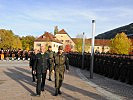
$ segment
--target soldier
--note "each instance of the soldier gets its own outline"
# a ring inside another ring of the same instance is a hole
[[[37,77],[37,81],[36,90],[37,95],[35,96],[40,96],[41,95],[41,91],[44,91],[45,81],[47,72],[48,64],[48,54],[47,54],[44,46],[41,46],[41,48],[40,53],[36,54],[35,61],[33,69],[34,70],[33,73],[36,73]]]
[[[35,73],[33,73],[33,69],[35,60],[35,57],[38,52],[37,53],[37,49],[36,49],[32,52],[31,52],[30,56],[31,54],[30,59],[30,68],[32,68],[32,75],[33,81],[31,82],[35,82]]]
[[[3,62],[4,58],[4,50],[0,51],[2,52],[1,55],[1,59]]]
[[[17,54],[18,62],[20,60],[21,56],[21,50],[19,49]]]
[[[23,62],[26,58],[26,50],[23,50],[22,55]]]
[[[49,71],[49,81],[53,81],[51,79],[52,73],[54,69],[54,52],[52,51],[52,47],[50,46],[48,46],[48,51],[47,51],[49,58],[49,67],[48,65]]]
[[[8,49],[6,53],[6,60],[9,60],[10,54],[10,50]]]
[[[12,60],[16,59],[15,58],[15,50],[14,50],[10,53],[12,53]]]
[[[67,57],[63,54],[63,48],[64,47],[60,46],[59,45],[58,52],[55,56],[55,60],[54,58],[55,62],[54,60],[55,64],[55,96],[58,96],[56,95],[61,94],[60,88],[61,88],[64,77],[65,67],[65,65],[68,73],[69,67],[69,61]]]

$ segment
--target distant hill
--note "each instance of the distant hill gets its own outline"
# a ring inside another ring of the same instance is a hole
[[[117,33],[125,32],[127,35],[128,36],[133,36],[133,23],[131,23],[131,24],[117,28],[104,33],[100,34],[95,37],[97,39],[110,39],[115,37]]]

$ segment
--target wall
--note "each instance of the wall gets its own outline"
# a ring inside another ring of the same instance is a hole
[[[75,49],[74,46],[75,48],[75,44],[72,40],[68,35],[69,34],[57,34],[55,35],[58,40],[59,40],[63,43],[63,47],[64,49],[67,44],[72,45],[72,51],[76,50]],[[66,42],[66,40],[69,40],[69,42]],[[62,41],[60,40],[64,40]]]
[[[53,51],[57,52],[58,50],[58,48],[61,44],[62,46],[62,44],[54,42],[34,42],[34,49],[40,50],[40,47],[41,46],[46,46],[46,44],[53,46],[52,47],[52,51]],[[40,45],[40,46],[39,46],[39,45]]]

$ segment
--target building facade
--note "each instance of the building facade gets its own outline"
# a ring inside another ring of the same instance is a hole
[[[34,41],[34,49],[40,50],[41,45],[42,46],[45,46],[47,49],[49,45],[52,46],[52,51],[57,52],[58,51],[58,47],[62,45],[63,45],[54,35],[48,32],[45,32],[45,33]]]
[[[64,29],[61,30],[55,34],[56,37],[59,41],[63,43],[63,47],[66,52],[68,50],[69,53],[69,50],[71,51],[74,51],[75,50],[75,44],[72,39]],[[68,50],[68,49],[70,49]]]
[[[101,53],[103,52],[106,53],[110,51],[110,47],[109,46],[110,40],[107,40],[103,39],[105,40],[101,39],[95,39],[95,41],[94,52]],[[92,48],[91,43],[91,39],[85,39],[85,52],[90,53],[91,53],[91,46]],[[73,40],[75,43],[76,45],[78,41],[77,40],[82,38],[73,38]],[[82,49],[82,42],[80,44]],[[87,46],[86,47],[86,45],[87,45]]]

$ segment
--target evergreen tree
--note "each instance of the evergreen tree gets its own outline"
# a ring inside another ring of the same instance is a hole
[[[55,36],[58,32],[58,26],[55,26],[54,33]]]

